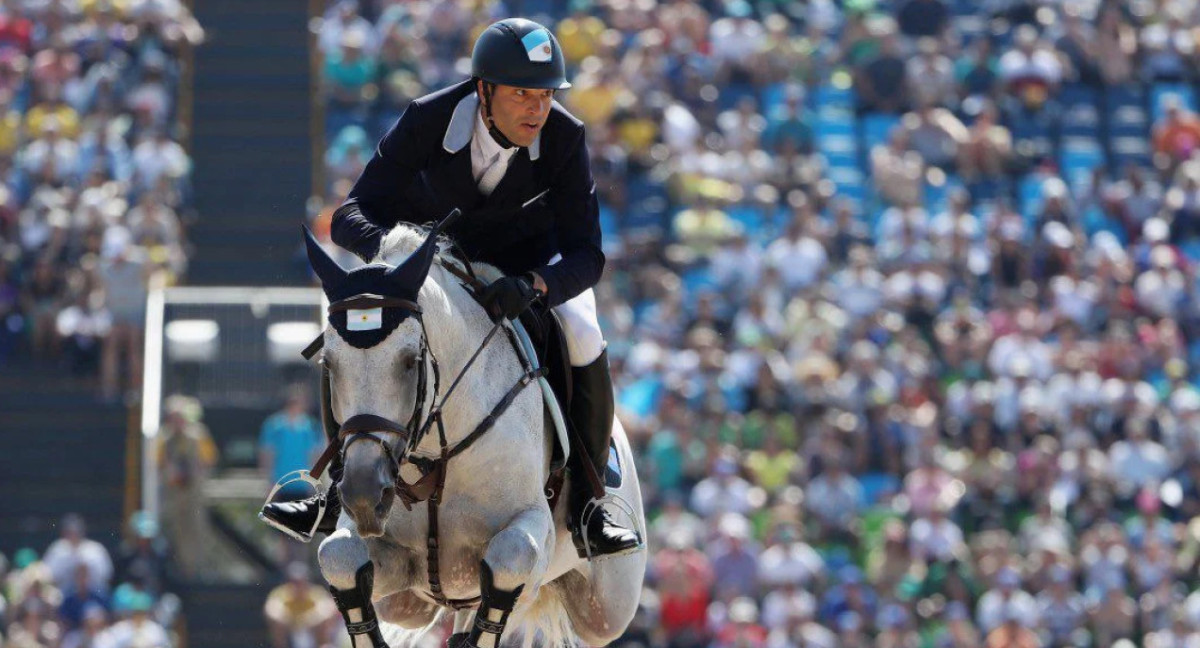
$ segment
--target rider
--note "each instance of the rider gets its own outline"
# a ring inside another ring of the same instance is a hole
[[[615,524],[602,508],[584,514],[593,498],[604,496],[602,482],[584,479],[585,470],[602,477],[608,460],[614,408],[605,342],[598,324],[593,286],[599,281],[604,264],[596,192],[582,123],[554,100],[555,91],[569,88],[561,47],[548,29],[533,21],[513,18],[490,25],[476,40],[472,57],[472,78],[413,101],[386,136],[332,220],[332,240],[366,260],[375,257],[383,237],[397,222],[424,223],[459,208],[464,214],[448,232],[471,259],[493,264],[506,274],[482,290],[480,298],[493,317],[515,318],[537,297],[557,312],[563,325],[575,385],[569,415],[577,434],[572,434],[571,457],[581,459],[572,466],[571,530],[580,555],[597,556],[625,554],[641,547],[639,534]],[[262,513],[267,522],[305,533],[317,524],[317,497],[297,502],[266,505]],[[332,531],[340,509],[333,488],[329,504],[317,530]],[[336,480],[340,466],[330,470]]]

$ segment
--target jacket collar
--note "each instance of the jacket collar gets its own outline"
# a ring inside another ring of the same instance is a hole
[[[479,100],[476,92],[470,92],[459,101],[454,110],[443,139],[443,149],[452,154],[459,152],[470,143],[474,131],[475,121],[479,108]],[[528,148],[529,157],[531,161],[536,161],[540,156],[540,145],[541,131]]]

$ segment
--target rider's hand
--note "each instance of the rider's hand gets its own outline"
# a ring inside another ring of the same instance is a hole
[[[493,282],[481,291],[480,299],[490,316],[495,320],[503,317],[511,320],[515,318],[529,306],[541,294],[533,288],[528,278],[521,276],[505,276]]]

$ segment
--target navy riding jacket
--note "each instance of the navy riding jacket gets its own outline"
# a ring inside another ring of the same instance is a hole
[[[448,232],[472,260],[491,263],[510,276],[536,271],[548,285],[547,304],[557,306],[598,283],[605,261],[601,246],[597,198],[582,123],[555,101],[541,133],[529,148],[521,148],[513,157],[504,177],[489,196],[481,195],[473,178],[470,147],[479,101],[470,80],[414,100],[382,140],[342,206],[332,215],[332,241],[366,259],[378,251],[382,236],[399,221],[420,224],[441,219],[457,206],[464,214]],[[562,259],[551,266],[548,262],[558,253]]]

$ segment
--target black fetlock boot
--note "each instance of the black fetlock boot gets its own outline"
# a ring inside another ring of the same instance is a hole
[[[340,452],[335,452],[329,464],[329,473],[332,485],[326,493],[319,493],[306,499],[289,502],[267,502],[260,511],[259,518],[272,527],[301,542],[309,542],[316,533],[331,534],[336,528],[336,524],[341,512],[341,506],[337,486],[342,477],[343,467]],[[322,424],[329,443],[335,443],[340,426],[333,417],[331,402],[331,389],[328,370],[323,368],[321,382],[321,406]]]
[[[497,648],[509,617],[523,589],[524,584],[510,591],[499,590],[495,588],[493,575],[490,567],[484,559],[481,563],[481,599],[472,630],[467,637],[464,648]],[[481,644],[484,635],[490,635],[490,640]],[[456,635],[452,635],[449,643],[453,646]]]
[[[373,563],[369,562],[359,568],[355,576],[356,587],[350,590],[339,590],[331,586],[329,588],[338,610],[343,616],[352,644],[352,648],[389,648],[382,636],[371,598],[374,570]]]
[[[606,495],[603,479],[608,462],[614,417],[614,397],[606,350],[593,362],[586,367],[572,367],[573,393],[570,408],[570,416],[574,429],[571,454],[573,479],[571,486],[571,523],[572,537],[580,556],[589,559],[633,553],[643,546],[639,534],[615,523],[597,501]]]

